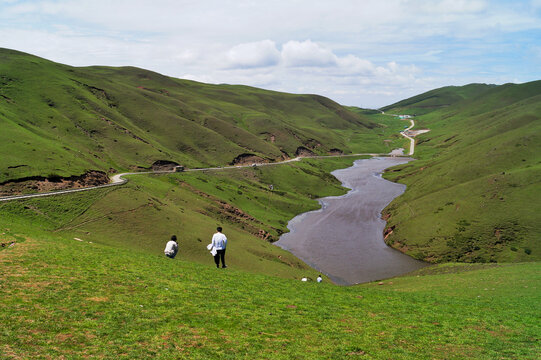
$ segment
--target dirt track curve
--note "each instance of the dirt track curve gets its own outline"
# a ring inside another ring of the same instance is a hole
[[[129,181],[122,177],[129,175],[156,174],[174,173],[175,170],[165,171],[132,172],[130,172],[117,174],[111,177],[111,183],[107,184],[76,189],[62,190],[57,191],[33,194],[8,196],[4,197],[0,197],[0,202],[24,199],[57,195],[79,192],[114,186],[125,184]],[[245,168],[254,166],[253,164],[249,165],[243,165],[219,167],[187,169],[183,172],[210,171],[215,171],[231,169]],[[364,153],[358,154],[337,155],[317,156],[311,156],[305,158],[326,158],[343,157],[366,156],[387,156],[390,154]],[[297,157],[295,158],[279,162],[267,163],[259,163],[255,166],[267,166],[279,165],[302,160],[303,157]],[[404,133],[415,125],[413,120],[411,120],[411,126],[401,132],[401,135],[411,140],[409,156],[413,155],[414,149],[414,139]]]

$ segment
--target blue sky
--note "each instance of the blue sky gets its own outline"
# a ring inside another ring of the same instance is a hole
[[[137,66],[171,76],[212,83],[242,84],[295,93],[315,93],[327,96],[343,104],[365,107],[380,107],[434,88],[449,85],[463,85],[474,82],[501,84],[508,82],[520,83],[541,79],[541,0],[505,1],[473,0],[335,0],[328,1],[308,0],[267,1],[249,0],[54,0],[46,1],[0,0],[0,47],[19,50],[72,66],[104,65],[117,66]]]

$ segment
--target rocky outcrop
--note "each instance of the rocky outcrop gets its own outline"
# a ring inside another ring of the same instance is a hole
[[[240,155],[239,155],[229,164],[232,165],[244,165],[256,163],[260,163],[267,162],[266,160],[261,157],[254,154],[245,153]]]
[[[300,147],[298,147],[295,153],[296,156],[299,157],[306,157],[313,156],[316,154],[307,148],[302,146]]]
[[[166,160],[157,160],[152,164],[151,169],[154,171],[171,171],[175,169],[179,164],[175,162]]]
[[[281,150],[281,160],[283,161],[291,159],[291,158],[288,153],[283,150]]]
[[[329,150],[328,154],[331,155],[342,155],[344,154],[342,150],[336,148],[332,148],[334,149]]]
[[[278,240],[279,236],[274,236],[268,231],[262,228],[264,224],[242,210],[214,196],[197,189],[185,182],[179,182],[179,185],[188,189],[195,194],[208,200],[207,206],[201,208],[197,211],[206,216],[219,219],[227,222],[240,225],[241,228],[255,236],[267,242],[274,242]],[[277,233],[281,234],[281,230],[270,228]]]

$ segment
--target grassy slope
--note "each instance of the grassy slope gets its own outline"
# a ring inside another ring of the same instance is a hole
[[[348,167],[354,162],[351,157],[321,160],[309,159],[285,165],[217,171],[196,172],[154,176],[132,176],[129,183],[123,186],[67,195],[4,203],[0,203],[0,224],[24,233],[39,226],[41,233],[59,233],[71,238],[75,237],[88,241],[132,249],[156,255],[162,254],[165,243],[173,233],[180,238],[181,259],[209,264],[212,260],[206,248],[217,225],[222,225],[230,240],[228,260],[234,268],[286,277],[316,276],[315,272],[289,253],[271,244],[286,229],[287,221],[300,213],[319,208],[315,198],[346,193],[339,183],[330,173],[334,169]],[[273,191],[268,190],[271,183],[275,186]]]
[[[121,170],[137,166],[149,167],[155,160],[172,160],[192,167],[206,165],[225,165],[241,154],[254,154],[269,160],[281,159],[284,154],[294,157],[298,147],[305,147],[323,155],[332,149],[340,149],[346,152],[385,151],[383,141],[373,142],[379,136],[370,130],[377,126],[365,116],[351,111],[328,99],[314,95],[297,95],[274,92],[244,86],[212,85],[176,79],[133,67],[114,68],[106,67],[73,68],[7,49],[0,49],[0,153],[2,157],[0,181],[38,175],[77,175],[89,169],[106,170],[110,168]]]
[[[455,86],[450,86],[432,90],[422,94],[406,99],[394,104],[381,108],[382,111],[398,114],[420,115],[432,112],[438,109],[448,107],[460,102],[465,99],[469,99],[477,96],[495,87],[494,85],[478,84],[471,84],[459,87]]]
[[[387,211],[391,216],[388,227],[396,227],[388,242],[416,257],[434,261],[528,261],[541,259],[541,245],[538,225],[541,221],[541,204],[537,200],[541,195],[541,187],[539,181],[541,174],[541,120],[541,81],[518,85],[504,85],[493,88],[449,107],[417,117],[418,127],[432,129],[429,133],[421,135],[417,140],[416,155],[420,160],[398,168],[386,175],[389,179],[401,181],[409,186],[407,192],[391,204]]]
[[[348,107],[351,111],[368,118],[379,126],[372,129],[373,133],[379,136],[371,138],[359,133],[355,134],[350,134],[349,132],[345,132],[344,137],[353,144],[358,144],[363,146],[359,150],[359,152],[364,151],[365,148],[373,149],[369,152],[378,153],[389,153],[394,149],[402,148],[407,149],[409,146],[409,141],[399,134],[404,128],[405,124],[409,124],[409,122],[400,121],[394,117],[382,114],[376,110],[368,110],[355,107]],[[382,141],[385,147],[382,151],[381,147]]]
[[[232,269],[224,270],[135,251],[76,241],[41,234],[0,252],[0,264],[3,274],[0,303],[0,355],[3,359],[96,358],[132,359],[137,358],[178,359],[348,359],[352,358],[371,359],[536,359],[540,357],[539,336],[540,272],[538,263],[506,265],[444,265],[416,276],[396,278],[381,285],[376,283],[344,288],[325,283],[317,284],[250,274]]]
[[[284,167],[248,169],[236,174],[177,174],[165,177],[136,177],[125,187],[45,199],[0,204],[1,241],[18,240],[16,246],[0,251],[0,267],[5,275],[2,281],[0,355],[6,358],[77,358],[87,356],[102,358],[365,358],[510,358],[533,359],[539,357],[539,263],[493,267],[443,266],[435,269],[443,274],[398,278],[381,286],[370,284],[345,289],[252,274],[258,272],[288,277],[315,276],[314,271],[252,234],[254,223],[275,237],[284,229],[284,220],[316,206],[309,198],[343,192],[336,182],[322,174],[336,167],[345,167],[348,160],[319,163],[312,161]],[[229,115],[247,104],[236,105],[225,90],[238,87],[202,86],[163,77],[137,69],[73,69],[34,58],[20,67],[35,74],[36,79],[2,78],[0,109],[2,128],[11,131],[0,143],[5,159],[31,161],[37,173],[82,171],[88,168],[125,167],[136,164],[147,165],[165,155],[194,166],[226,157],[252,146],[261,146],[259,153],[270,157],[275,148],[267,149],[269,143],[253,139],[253,145],[224,141],[223,151],[209,148],[199,154],[197,141],[217,140],[224,123],[234,120],[238,125],[227,136],[249,139],[250,125],[258,123],[258,116],[244,111],[239,117],[219,118],[224,107]],[[458,114],[444,113],[460,125],[457,143],[448,147],[449,162],[457,150],[472,150],[471,144],[481,143],[479,125],[506,127],[509,116],[529,125],[529,112],[538,110],[536,99],[511,101],[523,92],[512,87],[501,98],[491,97],[460,110],[479,120],[473,125]],[[422,176],[424,190],[447,184],[438,172],[437,161],[442,159],[450,126],[437,115],[427,114],[425,125],[434,130],[423,138],[431,140],[419,149],[422,159],[390,175],[409,183],[408,199],[391,210],[401,225],[394,235],[403,235],[413,218],[406,214],[428,207],[415,198],[415,171],[435,169],[433,175]],[[232,241],[228,258],[233,266],[225,272],[216,272],[204,247],[217,223],[224,224]],[[470,181],[453,187],[467,186],[457,205],[444,203],[458,214],[455,242],[468,238],[473,222],[467,218],[471,194]],[[523,188],[523,198],[536,193],[527,185],[536,163],[534,155],[514,168],[523,183],[501,187],[511,195]],[[322,136],[329,136],[329,149],[335,135],[353,150],[360,135],[340,122]],[[172,262],[161,254],[164,242],[173,231],[181,237],[181,254]],[[195,94],[193,99],[182,98],[176,84],[223,96],[219,104]],[[484,106],[489,100],[504,107],[498,112],[504,120],[487,124]],[[302,113],[294,122],[307,121],[295,134],[306,140],[320,134]],[[196,120],[187,122],[170,138],[161,135],[181,116]],[[25,168],[5,168],[4,177],[35,174]],[[66,71],[97,88],[108,90],[104,93],[76,82],[66,83]],[[524,148],[531,149],[529,142],[539,143],[535,126],[530,139],[519,130]],[[222,201],[255,218],[244,223],[242,214],[225,211]],[[491,158],[506,158],[502,139],[495,138],[491,146],[505,154]],[[203,123],[211,136],[198,140],[193,136]],[[315,97],[298,97],[312,106],[323,99]],[[281,145],[294,147],[303,142],[291,137]],[[259,89],[241,88],[255,97],[262,102]],[[60,86],[44,91],[40,87],[55,80]],[[461,160],[449,168],[461,177]],[[105,125],[96,126],[95,117],[106,117]],[[168,122],[148,121],[154,113]],[[184,143],[173,146],[171,138],[183,138]],[[268,183],[279,185],[269,197]],[[518,253],[505,246],[499,254]],[[47,70],[42,81],[36,67]],[[30,89],[39,96],[23,96]],[[417,234],[426,227],[416,227],[411,234]],[[505,193],[504,202],[515,198]],[[71,106],[74,95],[79,106]],[[501,170],[498,160],[492,169]],[[180,101],[196,106],[176,105]]]
[[[321,153],[334,148],[355,152],[389,151],[392,145],[400,143],[395,130],[400,122],[354,112],[320,96],[285,94],[241,86],[209,85],[169,78],[156,73],[134,68],[110,68],[106,67],[74,68],[10,50],[0,50],[0,151],[2,155],[0,181],[34,175],[64,175],[79,174],[89,169],[123,169],[134,166],[148,166],[157,159],[173,160],[192,166],[227,163],[241,153],[251,152],[272,159],[282,157],[282,151],[292,154],[302,145]],[[275,240],[286,228],[286,222],[297,214],[319,207],[313,198],[345,193],[340,184],[327,172],[352,165],[352,158],[321,162],[307,161],[285,166],[213,173],[179,174],[166,177],[134,177],[126,187],[64,197],[41,199],[0,205],[3,223],[12,224],[20,218],[30,219],[48,231],[62,232],[68,236],[161,254],[164,243],[173,232],[180,236],[184,259],[207,263],[210,258],[204,247],[217,224],[223,224],[233,242],[230,258],[240,268],[296,278],[314,272],[289,254],[269,244],[266,240]],[[276,190],[269,193],[268,186],[272,183]]]

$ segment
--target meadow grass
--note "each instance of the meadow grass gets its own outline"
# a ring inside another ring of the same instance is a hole
[[[238,269],[297,279],[306,276],[316,277],[317,273],[291,254],[273,245],[282,233],[287,231],[287,221],[301,213],[320,208],[316,198],[334,195],[342,195],[348,191],[329,173],[336,169],[351,166],[356,157],[352,158],[304,159],[299,162],[274,166],[213,171],[190,172],[161,175],[143,175],[131,176],[127,185],[59,196],[15,201],[0,204],[0,222],[6,227],[15,231],[38,235],[42,233],[61,234],[68,238],[78,238],[87,241],[159,255],[172,234],[176,234],[180,240],[180,257],[185,260],[208,264],[213,262],[206,248],[217,226],[222,226],[230,241],[228,257],[229,264]]]
[[[298,148],[303,147],[323,156],[335,148],[345,153],[377,151],[386,148],[378,125],[367,116],[349,109],[321,96],[279,93],[245,86],[212,85],[171,78],[147,70],[130,67],[95,67],[77,68],[59,64],[37,57],[6,49],[0,49],[0,152],[2,159],[0,182],[34,176],[58,175],[62,176],[79,175],[89,170],[118,171],[141,167],[148,168],[157,160],[174,161],[189,167],[227,165],[241,154],[252,154],[266,161],[280,160],[284,157],[295,157]]]
[[[539,339],[540,263],[486,265],[448,264],[426,269],[417,274],[358,286],[340,287],[327,283],[303,282],[249,273],[233,269],[220,269],[182,260],[87,242],[81,242],[52,235],[28,238],[0,253],[0,261],[3,273],[0,303],[0,356],[6,359],[90,358],[117,359],[149,358],[166,359],[348,359],[352,358],[379,359],[537,359],[540,354]]]
[[[14,245],[0,248],[1,289],[0,310],[0,358],[132,358],[391,359],[539,359],[539,258],[539,174],[539,81],[522,85],[449,87],[424,94],[385,110],[422,114],[415,121],[432,131],[419,137],[416,155],[419,160],[389,170],[385,177],[408,184],[408,190],[385,210],[394,231],[387,239],[388,243],[415,257],[431,261],[494,262],[524,262],[513,264],[446,264],[426,268],[408,276],[348,288],[297,280],[305,276],[316,278],[317,272],[270,242],[286,230],[286,221],[298,214],[319,207],[314,198],[342,194],[346,191],[328,172],[351,165],[352,159],[312,159],[281,166],[155,176],[133,176],[125,186],[48,198],[0,203],[0,242]],[[141,69],[100,67],[74,68],[9,50],[0,50],[0,152],[3,156],[0,182],[35,175],[73,175],[92,169],[148,167],[155,160],[173,160],[189,166],[224,165],[241,153],[251,153],[272,161],[304,145],[320,155],[337,148],[347,153],[384,152],[408,143],[396,133],[405,125],[395,118],[360,109],[348,109],[320,96],[284,94],[241,86],[209,85],[174,79]],[[205,246],[217,225],[222,225],[230,240],[227,256],[229,269],[216,269]],[[162,255],[164,244],[173,233],[180,237],[180,253],[174,261]]]
[[[541,174],[541,124],[540,120],[541,106],[541,81],[526,84],[491,87],[482,92],[448,106],[414,118],[419,128],[428,128],[431,132],[418,136],[415,156],[418,160],[392,169],[385,174],[386,178],[406,184],[408,188],[404,195],[394,200],[385,211],[388,216],[388,228],[395,228],[386,242],[414,257],[434,262],[458,261],[465,262],[506,262],[537,261],[541,259],[540,224],[541,203],[535,200],[541,196],[540,178]],[[444,94],[450,90],[444,87]]]

